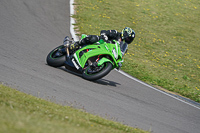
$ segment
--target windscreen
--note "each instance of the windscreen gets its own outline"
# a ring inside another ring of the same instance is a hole
[[[120,44],[120,48],[123,56],[125,54],[128,49],[128,44],[125,42],[121,41]]]

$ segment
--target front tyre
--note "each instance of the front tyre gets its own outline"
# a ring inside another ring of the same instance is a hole
[[[82,75],[83,77],[84,78],[88,80],[93,81],[101,78],[107,75],[112,69],[112,64],[109,62],[107,62],[105,63],[99,67],[96,71],[95,73],[95,69],[94,71],[92,67],[91,69],[91,66],[89,66],[84,70]]]
[[[62,45],[61,45],[57,47],[51,51],[48,55],[46,59],[48,65],[52,66],[53,67],[60,67],[64,65],[64,63],[66,60],[65,54],[62,54],[58,56],[57,54],[58,50],[62,49],[63,48],[65,47]]]

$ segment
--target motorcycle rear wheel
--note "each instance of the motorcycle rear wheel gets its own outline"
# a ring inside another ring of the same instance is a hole
[[[99,71],[95,73],[96,72],[91,73],[91,67],[89,66],[84,70],[82,74],[83,78],[88,80],[93,81],[101,78],[107,75],[112,69],[112,64],[109,62],[107,62],[103,64],[102,67],[101,69],[100,67],[100,71]]]
[[[67,55],[64,54],[59,56],[55,56],[55,55],[58,51],[58,50],[63,48],[65,46],[61,45],[57,47],[50,52],[47,56],[46,60],[48,65],[49,65],[53,67],[59,67],[63,66],[65,61],[66,61],[66,57],[65,56]]]

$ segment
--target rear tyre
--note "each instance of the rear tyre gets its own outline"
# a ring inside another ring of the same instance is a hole
[[[112,69],[112,64],[109,62],[107,62],[105,63],[99,67],[98,71],[94,72],[96,71],[92,69],[91,66],[89,66],[84,70],[82,75],[84,76],[82,77],[88,80],[93,81],[101,78],[107,75]]]
[[[48,55],[46,59],[48,65],[52,66],[53,67],[60,67],[64,65],[64,63],[66,60],[65,54],[60,54],[62,55],[58,56],[56,54],[60,48],[61,49],[65,47],[62,45],[61,45],[57,47],[51,51]]]

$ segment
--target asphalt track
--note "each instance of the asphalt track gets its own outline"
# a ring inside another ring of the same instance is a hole
[[[83,108],[87,111],[104,117],[111,118],[128,125],[141,128],[145,130],[150,130],[155,133],[199,133],[200,129],[200,108],[193,106],[164,94],[136,81],[129,78],[116,71],[112,71],[109,75],[102,79],[95,82],[91,82],[83,79],[78,75],[73,74],[66,71],[62,68],[54,68],[46,65],[46,55],[55,47],[62,43],[63,38],[67,35],[70,35],[70,6],[68,0],[1,0],[0,3],[0,81],[26,93],[46,99],[50,99],[55,102],[65,105],[70,103],[77,108]]]

